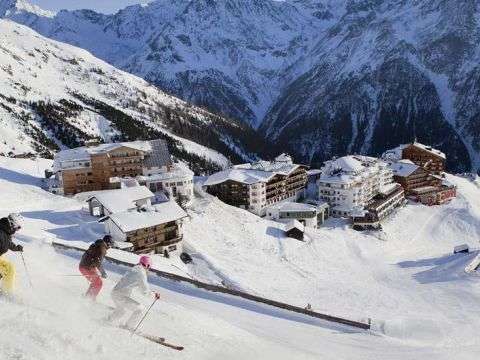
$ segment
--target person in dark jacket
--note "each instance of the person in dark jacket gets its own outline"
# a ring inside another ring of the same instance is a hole
[[[12,295],[13,291],[14,291],[15,279],[16,274],[14,265],[5,259],[3,255],[9,251],[22,252],[24,248],[20,245],[13,244],[12,237],[21,227],[12,215],[0,219],[0,278],[2,281],[2,292],[7,295]]]
[[[79,265],[79,270],[84,277],[90,282],[90,286],[86,292],[85,296],[95,300],[101,290],[103,285],[102,278],[106,278],[107,275],[103,267],[103,261],[108,249],[113,245],[113,241],[110,235],[105,235],[103,239],[97,241],[89,247],[89,248],[83,255]]]

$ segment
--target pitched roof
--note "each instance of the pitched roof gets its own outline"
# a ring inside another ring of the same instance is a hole
[[[423,144],[415,141],[415,142],[408,144],[403,144],[393,149],[387,150],[381,157],[388,160],[396,161],[402,159],[403,155],[403,150],[408,147],[413,146],[428,152],[436,156],[441,158],[446,159],[446,155],[442,152],[429,146]]]
[[[435,149],[430,146],[428,146],[418,142],[414,142],[413,144],[410,144],[405,147],[412,146],[417,147],[434,155],[441,158],[446,159],[446,155],[442,152],[439,150]]]
[[[212,175],[205,181],[204,185],[209,186],[219,184],[224,182],[230,180],[238,182],[245,184],[253,184],[261,182],[266,182],[272,178],[276,173],[255,170],[243,169],[239,169],[233,168],[218,172]]]
[[[409,160],[401,160],[391,164],[390,166],[395,176],[406,177],[414,173],[420,167]]]
[[[153,208],[146,211],[128,211],[112,214],[108,218],[112,221],[125,233],[155,226],[182,219],[188,216],[186,212],[177,204],[173,201],[157,204]]]
[[[278,203],[278,204],[272,206],[272,208],[275,208],[283,212],[301,212],[316,211],[317,207],[313,205],[303,203],[291,202],[287,201],[287,202]]]
[[[149,141],[135,141],[131,142],[127,142],[111,143],[101,144],[94,146],[86,146],[63,150],[55,154],[54,161],[54,170],[61,170],[61,162],[72,161],[87,161],[91,159],[91,155],[99,154],[111,151],[122,147],[126,147],[135,149],[144,152],[148,152],[152,150],[152,146]]]
[[[335,182],[346,183],[354,181],[359,176],[366,176],[369,174],[379,170],[379,166],[386,165],[386,163],[376,158],[366,156],[354,155],[351,155],[331,160],[325,162],[324,167],[322,167],[322,173],[320,180],[328,182]]]
[[[90,201],[95,198],[98,201],[111,213],[116,213],[136,208],[135,202],[140,200],[152,198],[155,196],[146,186],[136,186],[134,187],[128,187],[120,189],[99,191],[93,192],[89,199],[86,201]]]
[[[287,223],[285,227],[285,231],[287,232],[292,230],[295,228],[303,232],[305,231],[305,226],[297,220],[295,219],[293,219]]]

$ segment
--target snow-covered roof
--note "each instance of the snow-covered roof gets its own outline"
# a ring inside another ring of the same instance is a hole
[[[93,192],[87,202],[94,198],[102,204],[102,206],[112,213],[117,213],[136,208],[135,202],[140,200],[153,198],[154,194],[145,186],[138,186],[134,187],[127,187],[120,189],[99,191]]]
[[[101,144],[94,146],[86,146],[70,149],[63,150],[55,154],[54,160],[54,164],[53,168],[57,171],[61,169],[61,165],[63,162],[76,161],[89,161],[92,155],[104,153],[123,147],[132,148],[144,152],[150,152],[152,149],[151,143],[148,141],[134,141],[132,142],[127,142],[111,143]]]
[[[398,184],[399,183],[391,183],[380,187],[379,189],[379,193],[386,195],[390,194],[391,193],[402,185]]]
[[[188,178],[193,178],[194,172],[188,168],[185,164],[181,163],[175,163],[173,168],[169,171],[148,175],[138,176],[137,179],[147,181],[155,181],[172,180]]]
[[[233,168],[218,172],[212,175],[205,181],[204,185],[209,186],[219,184],[224,182],[230,180],[238,182],[245,184],[253,184],[261,182],[266,182],[272,178],[276,173],[256,170],[246,169],[241,169]]]
[[[276,157],[275,160],[277,162],[281,162],[286,163],[293,164],[293,161],[291,156],[285,153],[282,153],[282,154]]]
[[[312,211],[316,211],[317,207],[314,206],[309,204],[293,202],[283,202],[274,205],[270,208],[275,208],[282,212],[299,212]]]
[[[303,232],[305,231],[305,226],[297,220],[295,219],[293,219],[286,223],[285,230],[287,232],[295,228]]]
[[[436,191],[440,188],[433,186],[425,186],[417,188],[410,190],[415,193],[420,194]]]
[[[415,141],[415,142],[408,144],[403,144],[393,149],[387,150],[381,157],[387,160],[396,161],[402,159],[403,155],[403,150],[410,146],[414,146],[421,149],[426,151],[436,156],[446,159],[446,155],[442,152],[429,146],[423,144]]]
[[[272,172],[284,175],[288,175],[300,166],[300,165],[293,164],[281,162],[271,162],[262,160],[253,163],[249,163],[236,165],[232,168],[236,169],[251,170],[256,170],[266,172]]]
[[[414,142],[412,145],[416,147],[426,151],[441,158],[446,159],[446,155],[442,152],[439,150],[435,149],[430,146],[428,146],[418,142]],[[408,147],[409,145],[405,146]]]
[[[94,154],[98,154],[107,152],[123,147],[127,147],[135,149],[141,151],[147,152],[151,150],[151,144],[147,141],[135,141],[133,142],[129,142],[111,143],[101,144],[94,146],[85,146],[72,149],[63,150],[59,152],[55,155],[55,160],[62,161],[73,161],[79,159],[91,158],[89,157]]]
[[[410,175],[416,171],[419,167],[419,166],[414,164],[412,161],[404,159],[391,164],[390,167],[395,175],[401,177],[406,177]]]
[[[112,214],[108,218],[116,224],[124,233],[152,227],[181,219],[187,217],[187,213],[174,201],[168,201],[170,202],[161,203],[146,211],[128,211]]]
[[[404,149],[406,145],[399,145],[399,146],[393,149],[390,149],[384,152],[382,156],[382,159],[393,161],[398,161],[402,159],[402,157],[403,149]]]
[[[363,175],[361,174],[367,175],[370,173],[379,171],[379,166],[386,163],[376,158],[357,155],[351,155],[331,160],[325,162],[320,179],[321,181],[346,183],[354,181],[356,177]]]
[[[310,169],[312,170],[308,170],[307,173],[308,176],[314,176],[319,175],[323,172],[322,171],[321,169]]]
[[[303,165],[293,164],[289,155],[282,154],[276,158],[276,161],[268,161],[262,160],[251,163],[247,163],[235,165],[231,168],[211,175],[204,184],[206,186],[215,185],[230,180],[246,184],[253,184],[261,182],[268,182],[273,176],[278,175],[287,176]]]

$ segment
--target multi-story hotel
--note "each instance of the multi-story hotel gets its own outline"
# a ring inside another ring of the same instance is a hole
[[[304,193],[305,186],[307,182],[307,166],[294,164],[290,156],[282,154],[272,162],[266,161],[237,165],[229,169],[211,175],[204,184],[208,192],[228,204],[242,208],[260,216],[264,216],[268,207],[272,205],[286,200],[295,201],[299,199]]]
[[[401,160],[391,164],[390,166],[393,171],[395,181],[399,183],[403,188],[407,196],[412,199],[427,205],[440,205],[456,197],[456,187],[453,185],[445,181],[441,176],[431,173],[422,167],[409,160]]]
[[[429,146],[420,143],[416,141],[412,142],[414,143],[401,145],[394,149],[386,151],[383,156],[384,159],[392,161],[409,160],[420,167],[433,174],[439,174],[445,171],[446,155],[442,152]]]
[[[398,206],[401,201],[401,195],[397,200],[398,194],[394,191],[390,192],[389,190],[393,190],[393,174],[386,163],[378,159],[371,157],[354,155],[331,160],[325,162],[320,178],[317,182],[319,190],[319,198],[329,203],[331,216],[340,217],[351,217],[363,212],[367,206],[373,203],[377,195],[385,193],[388,205],[386,209],[381,209],[387,212],[392,208]],[[393,201],[388,201],[390,195],[396,199]]]
[[[168,195],[175,198],[182,197],[188,201],[193,197],[193,172],[180,164],[173,164],[165,140],[157,140],[102,144],[90,143],[83,147],[61,151],[55,155],[53,170],[56,177],[50,181],[49,189],[53,192],[66,195],[72,195],[83,192],[120,188],[122,183],[128,179],[133,179],[148,187],[154,192],[164,192]]]

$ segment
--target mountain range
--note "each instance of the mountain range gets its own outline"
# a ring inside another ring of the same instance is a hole
[[[298,0],[275,1],[271,0],[158,0],[145,5],[130,6],[113,15],[103,15],[90,10],[46,12],[21,0],[0,0],[0,16],[30,27],[44,36],[82,48],[118,68],[138,76],[170,94],[219,114],[229,122],[243,121],[248,133],[250,125],[265,139],[264,148],[271,148],[271,143],[295,155],[297,160],[317,166],[330,157],[353,153],[378,155],[388,148],[417,139],[448,153],[448,170],[460,172],[480,169],[480,23],[480,4],[474,0]]]
[[[250,127],[239,121],[223,118],[167,94],[140,78],[122,71],[96,58],[85,50],[43,37],[28,27],[0,19],[0,127],[0,154],[37,153],[44,157],[50,157],[60,149],[80,146],[87,140],[96,138],[102,141],[122,141],[163,138],[167,140],[171,152],[177,159],[185,161],[199,174],[206,173],[225,167],[230,163],[254,159],[258,157],[255,149],[262,149],[264,142]]]

